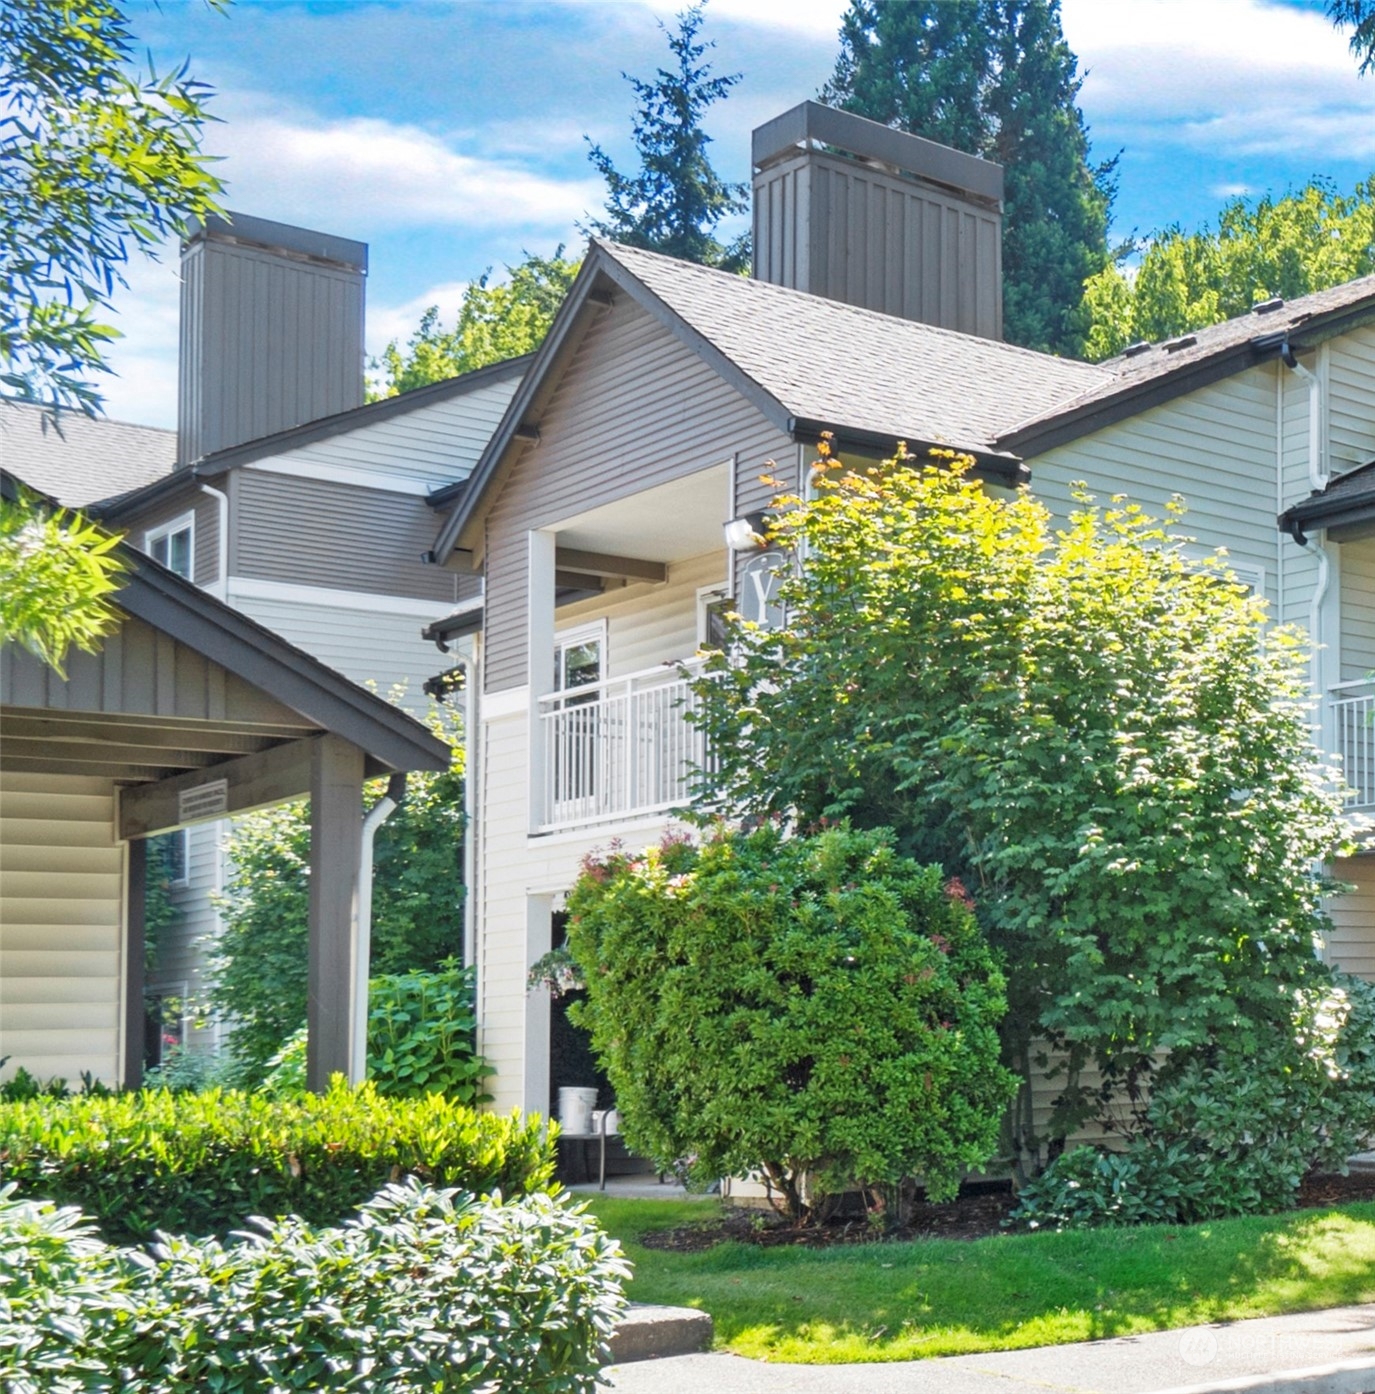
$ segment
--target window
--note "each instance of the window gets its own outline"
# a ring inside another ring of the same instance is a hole
[[[728,639],[725,616],[733,610],[734,605],[725,586],[713,586],[700,589],[697,593],[697,641],[699,649],[721,651],[726,648]]]
[[[598,764],[602,749],[601,728],[603,714],[598,687],[604,677],[606,629],[604,620],[555,636],[555,691],[563,695],[553,708],[550,729],[552,740],[552,802],[559,815],[566,817],[590,808],[600,782]]]
[[[161,526],[146,531],[144,549],[149,556],[178,575],[188,580],[192,579],[194,514],[187,513]]]
[[[184,828],[149,839],[149,859],[156,873],[170,889],[189,885],[189,830]]]
[[[555,647],[555,690],[561,692],[598,683],[602,680],[605,643],[605,623],[600,621],[594,625],[582,627],[556,636]]]

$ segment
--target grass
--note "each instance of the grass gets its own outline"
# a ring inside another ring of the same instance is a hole
[[[712,1218],[716,1202],[618,1199],[597,1195],[591,1207],[609,1233],[621,1240],[635,1267],[631,1300],[704,1308],[715,1320],[717,1346],[754,1358],[811,1363],[900,1360],[1056,1344],[1375,1300],[1375,1203],[1222,1221],[1186,1227],[1153,1226],[1129,1230],[1003,1235],[972,1242],[938,1240],[819,1249],[759,1248],[730,1241],[696,1255],[646,1250],[638,1240],[645,1232]]]

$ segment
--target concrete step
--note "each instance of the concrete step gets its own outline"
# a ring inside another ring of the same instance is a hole
[[[617,1326],[611,1340],[613,1363],[618,1364],[697,1353],[709,1349],[713,1334],[713,1322],[709,1314],[691,1308],[632,1304]]]

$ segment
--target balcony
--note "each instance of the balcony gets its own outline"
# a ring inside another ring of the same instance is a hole
[[[543,748],[541,787],[536,789],[536,830],[544,833],[648,816],[688,804],[693,794],[693,770],[704,762],[705,735],[688,721],[695,697],[677,665],[663,665],[640,673],[551,694],[539,700],[538,722]]]
[[[1345,805],[1352,811],[1375,811],[1375,681],[1359,680],[1340,684],[1331,689],[1329,703],[1333,749],[1340,759],[1343,774],[1348,788]]]

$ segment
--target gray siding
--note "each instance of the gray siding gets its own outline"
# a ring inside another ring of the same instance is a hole
[[[120,525],[130,544],[145,552],[145,536],[149,530],[170,522],[188,512],[194,512],[193,539],[193,582],[203,587],[216,584],[219,572],[219,501],[203,492],[197,484],[188,480],[187,487],[174,497],[122,520]]]
[[[795,459],[795,445],[689,349],[641,309],[622,300],[590,328],[541,419],[541,444],[521,454],[505,479],[485,521],[486,626],[485,657],[487,691],[507,690],[526,684],[526,607],[527,530],[550,526],[588,510],[699,471],[737,453],[739,477],[760,473],[769,459]]]
[[[65,680],[28,652],[9,644],[0,649],[0,705],[36,709],[177,717],[198,720],[249,722],[313,730],[299,715],[200,654],[138,620],[126,617],[118,632],[106,637],[98,654],[74,652],[67,657]]]
[[[180,341],[178,459],[186,463],[222,449],[362,404],[364,280],[359,270],[298,257],[287,258],[256,247],[212,239],[195,242],[183,255]]]
[[[1002,337],[1001,282],[1001,216],[996,211],[930,186],[851,161],[808,152],[763,169],[754,180],[755,274],[759,279],[888,314],[994,339]]]
[[[231,545],[231,575],[298,584],[448,602],[456,598],[454,576],[440,567],[424,564],[419,557],[433,547],[439,522],[422,497],[360,486],[245,469],[236,471],[236,492]]]
[[[1328,390],[1331,469],[1339,473],[1375,458],[1375,327],[1367,326],[1342,335],[1327,346],[1327,384]]]

